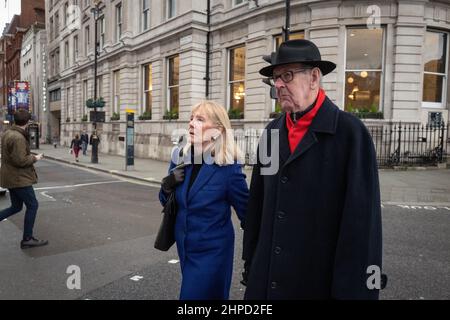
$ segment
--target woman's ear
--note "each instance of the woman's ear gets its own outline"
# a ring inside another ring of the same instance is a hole
[[[212,142],[213,141],[216,141],[222,134],[222,129],[220,128],[215,129],[218,131],[211,137]]]

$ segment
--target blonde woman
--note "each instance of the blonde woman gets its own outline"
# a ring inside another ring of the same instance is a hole
[[[169,170],[169,175],[163,179],[160,194],[160,201],[164,206],[170,193],[175,192],[178,208],[175,230],[175,237],[181,266],[182,276],[180,299],[185,300],[202,299],[228,299],[233,269],[234,243],[234,231],[231,219],[231,205],[235,210],[242,226],[248,198],[248,188],[239,160],[240,152],[236,146],[231,131],[231,124],[225,109],[217,103],[210,101],[203,101],[193,107],[189,127],[189,135],[188,142],[183,149],[184,153],[185,164],[184,168],[175,168],[176,164],[172,160]]]

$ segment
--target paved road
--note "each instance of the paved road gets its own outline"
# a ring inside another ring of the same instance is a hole
[[[0,299],[177,299],[180,281],[179,265],[174,247],[167,254],[153,249],[153,242],[160,220],[160,205],[157,199],[157,186],[124,180],[113,176],[49,161],[42,161],[36,165],[41,182],[35,186],[40,206],[35,232],[36,236],[50,240],[50,246],[21,252],[19,247],[22,231],[23,213],[0,223]],[[384,240],[384,270],[389,276],[388,286],[381,294],[381,299],[450,299],[450,204],[441,203],[418,206],[403,204],[385,204],[383,210]],[[242,230],[236,229],[236,256],[231,298],[242,299],[243,288],[239,283],[242,264],[239,258],[241,254]],[[81,273],[81,290],[68,290],[67,281],[71,274],[66,273],[68,266],[79,266]],[[8,197],[0,199],[0,209],[9,206]]]

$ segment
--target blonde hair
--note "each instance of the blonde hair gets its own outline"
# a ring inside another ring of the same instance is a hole
[[[200,112],[204,113],[217,127],[221,132],[220,136],[212,140],[208,148],[214,156],[214,162],[220,166],[236,163],[234,162],[241,160],[243,156],[241,151],[235,142],[230,120],[224,107],[213,101],[209,100],[205,100],[193,106],[191,113]],[[183,154],[188,154],[193,143],[189,140],[183,149]]]

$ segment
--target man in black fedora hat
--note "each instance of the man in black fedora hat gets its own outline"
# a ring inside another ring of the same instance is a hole
[[[279,167],[275,174],[265,175],[263,170],[266,165],[259,158],[253,169],[244,237],[243,256],[245,267],[243,283],[247,285],[245,299],[378,299],[383,280],[381,273],[382,253],[382,237],[380,191],[375,151],[371,137],[364,125],[359,119],[339,109],[326,95],[320,85],[322,76],[332,72],[336,66],[333,62],[322,60],[318,48],[309,40],[292,40],[282,43],[277,51],[271,55],[271,65],[261,69],[259,73],[269,78],[276,91],[283,113],[266,127],[268,155],[279,157]],[[278,154],[271,154],[273,143],[278,144]],[[271,131],[279,131],[275,142],[271,140]]]

